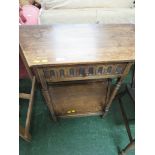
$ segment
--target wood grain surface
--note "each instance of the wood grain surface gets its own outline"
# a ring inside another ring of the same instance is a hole
[[[83,24],[79,25],[64,25],[51,25],[50,26],[46,25],[28,26],[20,26],[19,30],[20,37],[19,35],[20,46],[29,66],[30,67],[34,66],[47,65],[60,65],[64,64],[68,65],[73,64],[102,63],[103,62],[127,62],[134,61],[135,57],[135,45],[134,47],[135,39],[135,30],[134,25],[124,24],[118,25],[120,24],[114,25],[87,25]]]
[[[51,96],[53,100],[53,105],[56,116],[66,116],[71,115],[69,116],[78,115],[82,115],[91,113],[95,113],[102,112],[104,105],[105,107],[106,101],[105,103],[108,85],[107,80],[103,80],[105,81],[99,82],[84,83],[74,84],[60,85],[49,87],[50,90],[49,91]]]

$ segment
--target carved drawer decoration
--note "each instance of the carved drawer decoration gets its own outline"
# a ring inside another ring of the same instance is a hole
[[[88,65],[84,65],[60,67],[49,67],[43,68],[44,75],[46,79],[47,82],[53,82],[64,81],[79,80],[96,79],[104,78],[112,76],[119,76],[124,73],[123,72],[126,66],[126,63],[123,63],[119,64],[100,64]]]

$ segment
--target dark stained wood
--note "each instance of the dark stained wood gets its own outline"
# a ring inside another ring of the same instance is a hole
[[[127,74],[128,74],[130,69],[133,64],[134,63],[129,62],[131,63],[128,63],[123,73],[124,78]]]
[[[22,51],[21,47],[19,45],[19,53],[23,62],[24,65],[28,74],[28,75],[31,80],[33,79],[33,75],[32,72],[29,67],[25,57],[24,58],[24,53]]]
[[[26,119],[25,127],[21,126],[20,122],[19,124],[19,134],[24,140],[29,141],[31,140],[31,135],[29,131],[30,130],[30,126],[32,111],[34,97],[35,87],[35,83],[36,81],[35,76],[33,76],[32,81],[32,85],[30,94],[22,93],[19,94],[19,97],[23,99],[28,99],[29,101],[27,114]]]
[[[49,91],[52,97],[53,101],[53,105],[56,116],[78,115],[83,115],[85,114],[102,112],[103,110],[103,106],[105,105],[106,95],[106,89],[109,81],[105,80],[101,82],[81,83],[76,84],[58,85],[53,85],[49,88],[50,90]]]
[[[107,112],[108,112],[113,100],[115,97],[123,81],[125,76],[126,76],[130,69],[132,65],[132,63],[128,63],[124,71],[123,75],[119,78],[118,79],[116,85],[111,93],[111,95],[107,104],[104,110],[104,112],[103,116],[106,116]]]
[[[119,96],[117,97],[119,101],[120,107],[120,109],[122,116],[125,126],[128,136],[128,137],[130,141],[130,143],[126,145],[126,147],[118,153],[120,154],[118,155],[127,155],[127,154],[129,151],[130,150],[135,148],[135,140],[132,136],[129,124],[129,118],[128,120],[127,115],[123,106],[123,104],[122,97],[127,93],[128,93],[132,100],[132,103],[135,104],[135,92],[134,88],[128,85],[126,85],[126,87],[125,91],[120,93],[116,96]]]
[[[88,113],[79,114],[81,113],[76,113],[76,116],[75,114],[73,115],[74,114],[60,115],[56,117],[65,118],[77,117],[81,117],[92,116],[96,116],[101,115],[104,113],[101,111],[98,112]]]
[[[19,36],[20,45],[23,51],[24,56],[25,56],[29,66],[30,67],[38,65],[46,65],[83,64],[93,63],[112,62],[122,62],[134,61],[135,57],[134,50],[134,44],[135,40],[134,35],[134,25],[125,24],[118,25],[120,24],[114,25],[87,25],[83,24],[81,25],[54,25],[50,26],[46,25],[32,26],[20,26],[19,32],[20,38]]]
[[[39,75],[40,82],[42,86],[43,91],[44,90],[47,90],[47,85],[43,71],[44,70],[38,69],[37,68],[38,77]]]
[[[128,121],[126,114],[124,110],[123,104],[121,98],[119,98],[119,102],[122,115],[126,128],[130,142],[134,141],[133,140],[131,132]]]
[[[29,133],[31,119],[32,111],[33,104],[34,102],[33,103],[34,98],[35,86],[36,81],[35,76],[33,76],[32,83],[31,92],[30,93],[30,97],[28,109],[27,114],[25,128],[25,135],[28,135]]]
[[[24,93],[19,93],[19,98],[24,99],[30,99],[30,94]]]
[[[116,95],[121,85],[124,78],[122,77],[120,78],[118,78],[118,80],[115,87],[114,87],[112,92],[111,93],[110,97],[109,98],[109,102],[108,100],[107,105],[105,105],[103,116],[104,118],[106,116],[112,103],[112,102]]]
[[[25,128],[20,125],[20,122],[19,125],[19,136],[23,138],[25,141],[30,142],[31,138],[31,135],[28,133],[29,134],[25,135]]]
[[[67,81],[78,80],[99,79],[104,78],[119,77],[123,74],[126,67],[127,63],[104,63],[106,64],[101,63],[103,64],[98,64],[80,65],[63,66],[57,67],[45,67],[41,69],[43,70],[38,71],[39,74],[43,74],[41,75],[44,76],[47,82],[54,82]],[[84,69],[84,71],[82,75],[80,73],[80,69]],[[74,75],[72,75],[70,74],[70,70],[72,70],[74,71]],[[93,73],[91,74],[89,74],[89,70],[92,69],[93,69]],[[102,73],[100,73],[98,72],[101,67],[102,69]],[[120,68],[121,68],[121,70],[118,74],[117,69]],[[55,75],[53,77],[51,74],[52,71]],[[108,72],[108,68],[111,68],[110,72]],[[61,71],[63,71],[63,76],[61,75]],[[45,85],[44,83],[43,85]],[[45,81],[44,82],[45,84]]]
[[[52,117],[54,121],[57,121],[57,119],[55,115],[55,112],[53,106],[53,102],[51,98],[48,90],[46,90],[42,89],[42,92],[48,107],[51,113]]]
[[[36,69],[36,70],[38,74],[39,80],[41,84],[42,88],[42,92],[48,107],[51,113],[52,117],[54,121],[57,121],[57,119],[55,115],[55,113],[53,107],[53,102],[49,93],[47,84],[45,78],[44,74],[42,69]]]
[[[58,117],[70,117],[94,115],[99,114],[104,116],[108,110],[124,78],[128,73],[135,58],[134,51],[134,25],[125,24],[119,25],[84,25],[53,25],[49,26],[45,25],[33,26],[20,26],[20,46],[24,57],[28,65],[34,72],[38,80],[41,84],[42,90],[45,99],[54,121],[58,115]],[[111,89],[111,83],[109,79],[113,78],[117,78],[118,80],[114,89]],[[102,67],[104,71],[101,74],[99,70]]]
[[[112,88],[111,87],[112,81],[109,77],[108,81],[107,92],[106,99],[106,103],[105,104],[103,107],[107,107],[105,105],[106,105],[108,104],[110,96],[110,93]],[[104,108],[103,111],[105,110]],[[104,116],[104,113],[103,114]]]

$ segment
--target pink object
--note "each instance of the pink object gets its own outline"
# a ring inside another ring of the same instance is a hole
[[[19,21],[20,19],[20,24],[25,25],[37,25],[38,23],[38,19],[40,10],[36,7],[33,5],[24,5],[20,10],[20,16]],[[23,20],[24,16],[26,20]]]
[[[19,54],[19,79],[21,79],[28,78],[28,74],[25,67],[23,62]]]

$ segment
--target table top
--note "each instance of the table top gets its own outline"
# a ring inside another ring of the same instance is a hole
[[[57,24],[55,25],[39,25],[27,26],[21,25],[19,29],[19,38],[20,46],[25,57],[27,61],[29,67],[41,65],[45,65],[80,64],[94,63],[113,62],[130,62],[134,61],[135,57],[135,26],[131,24],[109,24],[105,25],[89,24],[91,25],[79,24],[70,25],[66,24]]]

